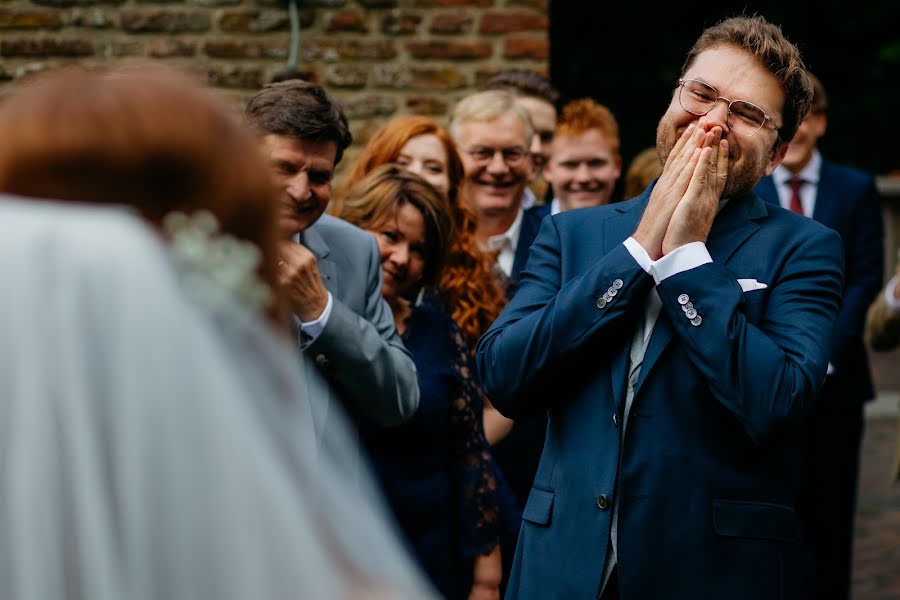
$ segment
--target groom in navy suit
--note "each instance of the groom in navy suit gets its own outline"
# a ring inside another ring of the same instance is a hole
[[[839,233],[844,244],[845,266],[843,300],[831,342],[829,364],[826,378],[807,428],[807,464],[801,501],[805,506],[804,520],[815,561],[810,580],[814,599],[849,599],[854,516],[860,447],[863,427],[863,405],[875,395],[863,335],[866,312],[881,288],[883,272],[883,224],[880,203],[874,179],[871,175],[823,159],[816,147],[826,128],[827,97],[820,81],[811,75],[814,93],[811,109],[799,127],[782,162],[771,175],[762,179],[755,191],[766,201],[812,218]]]
[[[804,598],[803,577],[808,562],[796,503],[803,460],[800,434],[827,368],[829,342],[841,299],[842,253],[839,235],[820,224],[764,202],[753,194],[754,185],[776,167],[809,107],[812,90],[797,48],[761,16],[729,19],[706,30],[689,53],[657,132],[657,149],[665,166],[661,178],[638,199],[546,217],[532,248],[515,297],[478,344],[478,364],[485,390],[500,411],[514,419],[547,410],[549,419],[544,451],[526,507],[507,598],[721,599]]]

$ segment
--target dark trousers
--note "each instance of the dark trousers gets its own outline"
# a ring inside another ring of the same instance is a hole
[[[860,446],[863,429],[863,405],[861,401],[848,401],[826,380],[810,418],[805,440],[805,470],[801,494],[798,503],[813,561],[809,579],[810,598],[818,600],[846,600],[850,597],[853,533],[857,492]]]

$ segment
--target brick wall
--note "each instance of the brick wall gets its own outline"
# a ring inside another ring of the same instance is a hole
[[[344,103],[357,143],[362,143],[388,118],[405,113],[429,114],[444,123],[454,102],[495,72],[512,66],[527,68],[546,74],[548,57],[547,0],[300,0],[301,41],[300,70],[329,89]],[[17,78],[72,62],[95,64],[151,59],[190,67],[235,100],[244,100],[286,65],[290,36],[288,10],[281,0],[0,0],[0,89]]]

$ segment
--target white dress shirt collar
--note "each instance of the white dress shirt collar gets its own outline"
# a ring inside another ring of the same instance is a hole
[[[508,278],[511,274],[523,217],[524,210],[520,208],[514,221],[504,233],[489,237],[486,245],[488,251],[495,252],[499,250],[497,261],[498,265]]]

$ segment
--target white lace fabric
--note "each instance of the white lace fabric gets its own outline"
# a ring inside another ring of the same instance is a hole
[[[329,442],[317,452],[309,406],[308,370],[296,368],[302,358],[263,321],[236,301],[226,310],[212,311],[190,291],[160,236],[125,209],[95,208],[0,197],[0,597],[21,600],[83,600],[355,598],[381,594],[393,598],[430,598],[434,596],[398,542],[372,482],[346,476],[357,456],[340,423],[326,433]]]

